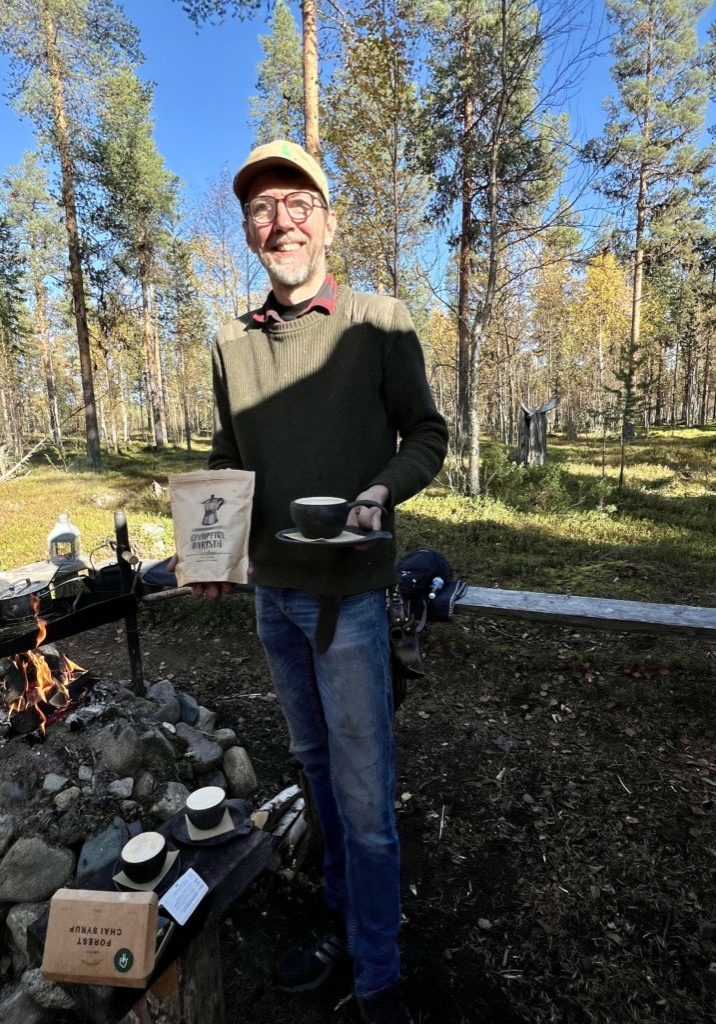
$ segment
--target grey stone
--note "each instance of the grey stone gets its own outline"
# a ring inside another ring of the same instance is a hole
[[[143,765],[149,769],[164,770],[173,765],[177,756],[177,752],[173,744],[162,734],[154,730],[149,730],[141,735],[139,739],[139,747]]]
[[[16,826],[16,821],[14,816],[8,813],[4,813],[0,815],[0,857],[2,857],[7,850],[15,836]]]
[[[247,798],[254,794],[258,787],[256,776],[248,754],[243,747],[235,746],[226,751],[223,758],[223,770],[228,780],[230,796]]]
[[[152,798],[156,782],[155,777],[151,772],[144,771],[138,777],[134,785],[132,795],[136,800],[147,801]]]
[[[181,719],[181,706],[174,686],[169,679],[164,679],[149,687],[147,695],[155,706],[151,713],[152,718],[157,721],[175,723]]]
[[[29,927],[46,909],[48,903],[18,903],[9,910],[7,921],[7,927],[10,937],[14,969],[18,974],[27,967],[29,962],[27,951],[27,932]]]
[[[168,679],[163,679],[149,686],[147,690],[147,696],[150,700],[158,702],[163,702],[168,700],[175,699],[177,695],[176,690],[172,682]]]
[[[0,1021],[4,1024],[39,1024],[46,1019],[46,1014],[26,993],[20,984],[4,990],[0,995]]]
[[[236,744],[237,740],[236,732],[229,728],[223,728],[214,732],[212,736],[212,740],[218,743],[224,751]]]
[[[160,722],[173,724],[179,722],[181,717],[181,708],[177,697],[170,700],[157,703],[151,714],[152,720]]]
[[[228,785],[227,780],[222,771],[215,771],[202,778],[202,786],[217,786],[227,791]]]
[[[49,793],[58,793],[70,781],[67,777],[54,773],[49,773],[44,777],[42,786],[43,790]]]
[[[87,879],[99,871],[114,864],[120,855],[122,848],[129,838],[129,833],[125,822],[118,816],[113,819],[111,824],[101,832],[86,839],[80,852],[77,873],[77,880],[80,885]]]
[[[140,808],[140,806],[135,800],[121,800],[120,807],[125,818],[133,819]]]
[[[134,778],[128,775],[127,777],[110,782],[107,787],[107,791],[112,795],[120,799],[127,799],[131,797],[134,786]]]
[[[31,837],[18,839],[0,862],[0,900],[13,903],[22,902],[34,902],[49,897],[69,879],[73,872],[75,864],[75,855],[68,849],[51,847],[38,837]]]
[[[180,705],[181,713],[181,720],[190,725],[195,725],[199,717],[199,705],[196,699],[189,694],[178,691],[177,696]]]
[[[187,787],[180,783],[170,782],[164,786],[158,800],[151,806],[151,813],[162,821],[166,821],[181,810],[184,805],[189,794]]]
[[[54,798],[54,803],[59,812],[64,812],[69,808],[81,794],[79,787],[74,786],[58,793]]]
[[[30,968],[23,973],[21,980],[21,987],[36,1004],[44,1009],[53,1010],[73,1010],[77,1005],[70,995],[59,985],[45,979],[40,968]]]
[[[123,776],[134,773],[141,767],[142,759],[142,751],[140,747],[136,731],[126,719],[120,719],[106,727],[97,734],[93,741],[93,746],[103,765],[115,774]]]
[[[93,769],[88,765],[81,765],[78,770],[78,777],[81,782],[92,782],[94,777]]]
[[[213,733],[216,721],[216,713],[211,711],[205,707],[200,705],[199,708],[199,716],[196,724],[196,728],[204,732]]]
[[[205,775],[221,766],[224,752],[218,744],[187,724],[180,721],[177,726],[177,736],[188,745],[184,756],[192,765],[195,776]]]
[[[26,799],[26,794],[25,787],[11,780],[2,780],[0,783],[0,810],[9,810],[21,808]]]

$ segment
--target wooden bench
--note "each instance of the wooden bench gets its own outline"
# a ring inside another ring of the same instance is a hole
[[[716,608],[610,599],[475,587],[468,587],[464,596],[455,603],[454,611],[458,614],[470,614],[482,617],[503,617],[564,625],[618,631],[630,631],[659,634],[672,633],[700,636],[716,639]],[[181,587],[146,595],[142,600],[150,602],[190,594],[190,587]],[[252,593],[253,589],[249,584],[237,588],[240,593]]]
[[[630,631],[659,634],[672,633],[700,636],[716,639],[716,608],[563,595],[535,592],[469,587],[467,592],[455,606],[456,613],[477,615],[483,617],[507,617],[540,622],[626,632]]]

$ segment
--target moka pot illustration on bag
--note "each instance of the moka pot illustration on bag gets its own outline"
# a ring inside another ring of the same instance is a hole
[[[204,513],[201,526],[214,526],[218,521],[218,512],[225,502],[223,498],[211,494],[209,498],[201,502],[204,509]]]

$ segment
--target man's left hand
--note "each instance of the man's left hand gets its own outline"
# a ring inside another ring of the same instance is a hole
[[[360,506],[351,510],[346,525],[359,528],[365,531],[381,530],[382,526],[382,513],[380,508]],[[375,501],[386,507],[390,496],[388,488],[383,485],[374,485],[356,495],[355,501],[359,502],[363,499]]]

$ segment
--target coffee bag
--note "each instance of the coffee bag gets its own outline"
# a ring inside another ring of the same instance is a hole
[[[168,476],[176,550],[178,557],[176,575],[179,586],[194,582],[223,582],[246,583],[248,579],[248,547],[255,474],[245,470],[224,469],[220,470],[202,470]]]

